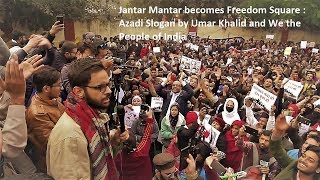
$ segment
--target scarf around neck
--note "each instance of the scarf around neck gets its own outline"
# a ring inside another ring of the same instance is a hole
[[[97,111],[92,108],[82,99],[78,98],[75,94],[71,92],[65,102],[66,112],[80,127],[87,140],[88,144],[89,158],[90,156],[92,171],[91,169],[93,179],[108,179],[117,180],[118,178],[116,171],[116,167],[111,154],[111,148],[108,131],[104,123],[108,120],[106,116],[102,117],[99,116]]]

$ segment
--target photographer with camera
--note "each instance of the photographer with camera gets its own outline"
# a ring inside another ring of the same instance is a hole
[[[130,130],[136,138],[137,142],[139,142],[140,143],[144,135],[144,130],[146,126],[146,114],[149,110],[149,106],[146,104],[141,104],[141,105],[137,107],[141,107],[140,108],[139,116],[137,120],[133,122]],[[159,133],[159,127],[157,121],[155,121],[151,134],[152,134],[151,137],[153,143],[157,138]],[[134,97],[133,102],[135,98],[136,97]]]
[[[145,123],[144,128],[143,135],[140,139],[140,142],[137,138],[133,133],[130,133],[129,139],[124,142],[124,147],[122,151],[117,155],[115,160],[118,171],[120,175],[119,179],[124,180],[143,180],[152,178],[152,169],[151,162],[149,154],[149,150],[151,145],[152,133],[156,122],[153,116],[153,112],[151,108],[147,106],[148,109],[143,110],[144,115],[143,119]]]

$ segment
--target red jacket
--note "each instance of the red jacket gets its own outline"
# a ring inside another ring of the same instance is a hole
[[[142,56],[147,56],[149,52],[149,49],[147,48],[142,48],[140,54],[140,58],[144,57]]]
[[[227,148],[226,152],[226,156],[224,165],[227,167],[230,167],[236,172],[240,170],[241,162],[243,154],[243,150],[236,145],[236,140],[234,135],[232,135],[231,129],[230,130],[226,132],[225,137]],[[233,122],[231,127],[234,125],[238,125],[240,127],[245,124],[243,123],[245,122],[237,120]],[[244,137],[245,142],[246,141],[248,140],[247,137]]]
[[[117,155],[116,159],[115,160],[116,164],[120,177],[119,179],[124,180],[141,180],[152,179],[153,175],[150,157],[149,156],[149,151],[151,144],[151,136],[153,129],[153,125],[154,119],[150,118],[148,120],[147,118],[147,123],[144,132],[144,136],[143,136],[141,141],[138,145],[135,151],[131,153],[127,153],[123,151]]]

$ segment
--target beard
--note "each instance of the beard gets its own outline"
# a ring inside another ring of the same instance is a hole
[[[67,62],[69,63],[75,60],[77,60],[77,57],[73,57],[71,58],[67,58]]]
[[[85,91],[85,99],[88,105],[94,109],[100,109],[98,110],[107,109],[109,107],[109,103],[108,105],[104,105],[100,102],[98,102],[90,97],[90,96],[85,89],[84,93]],[[106,98],[108,98],[107,96]]]

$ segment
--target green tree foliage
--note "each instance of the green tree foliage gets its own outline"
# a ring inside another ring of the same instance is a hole
[[[52,1],[44,0],[0,0],[0,28],[5,34],[6,37],[11,33],[15,26],[16,25],[21,25],[26,27],[32,31],[36,31],[41,29],[48,30],[54,22],[56,15],[64,15],[66,19],[85,21],[95,20],[97,19],[103,21],[111,21],[115,20],[114,18],[117,14],[115,13],[118,2],[117,0],[50,0]]]

